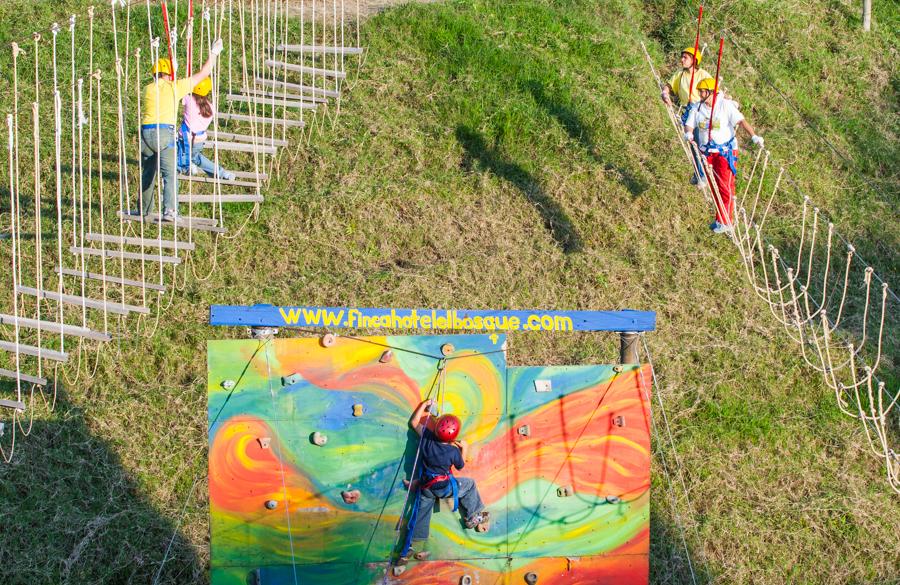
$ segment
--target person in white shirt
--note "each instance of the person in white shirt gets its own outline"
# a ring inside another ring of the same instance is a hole
[[[752,142],[760,148],[764,147],[764,141],[747,122],[734,101],[726,98],[720,93],[713,104],[717,83],[712,79],[703,79],[697,87],[701,100],[698,106],[693,108],[685,123],[684,130],[684,139],[690,142],[695,142],[694,128],[699,129],[699,135],[696,143],[701,153],[705,156],[714,176],[718,190],[718,197],[714,196],[716,203],[716,218],[710,227],[716,234],[732,230],[736,168],[738,149],[736,134],[737,127],[741,126],[750,134]]]

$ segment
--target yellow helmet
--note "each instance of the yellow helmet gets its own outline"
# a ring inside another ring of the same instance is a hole
[[[172,75],[172,68],[170,60],[166,58],[160,58],[154,65],[151,70],[152,75],[163,74]]]
[[[682,54],[686,53],[691,55],[694,59],[694,64],[695,66],[699,65],[702,60],[702,53],[698,51],[695,51],[694,47],[688,47],[682,50]]]
[[[696,87],[697,91],[702,90],[715,91],[716,87],[716,82],[713,78],[709,77],[710,78],[705,78],[698,83]]]
[[[192,93],[204,97],[209,95],[212,90],[212,83],[210,78],[206,77],[195,86]]]

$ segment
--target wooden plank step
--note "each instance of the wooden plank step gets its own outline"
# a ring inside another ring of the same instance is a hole
[[[271,106],[296,108],[310,110],[317,110],[317,104],[308,102],[274,98],[248,96],[244,95],[228,94],[227,100],[233,102],[252,103]]]
[[[273,87],[281,87],[287,90],[293,90],[312,95],[336,98],[340,96],[340,92],[338,91],[321,88],[272,79],[268,79],[261,77],[255,77],[255,83],[261,85]]]
[[[227,229],[210,222],[217,221],[203,218],[180,216],[176,222],[160,222],[158,214],[151,214],[147,216],[142,216],[138,214],[124,213],[120,211],[116,215],[127,221],[143,222],[149,224],[160,224],[164,227],[172,227],[189,228],[195,230],[207,231],[217,233],[226,233]]]
[[[24,382],[45,386],[47,385],[47,379],[42,377],[34,376],[6,369],[0,368],[0,377],[3,377],[20,380]],[[15,403],[15,401],[6,401],[11,402]]]
[[[237,180],[227,181],[205,176],[195,176],[183,175],[179,174],[177,179],[180,181],[184,181],[202,183],[216,183],[227,186],[244,187],[251,187],[255,188],[259,186],[259,184],[255,182],[241,181]]]
[[[132,260],[142,260],[152,262],[159,262],[165,264],[180,264],[183,260],[176,256],[162,256],[158,254],[147,254],[139,252],[132,252],[106,249],[108,250],[86,247],[73,247],[68,248],[70,252],[76,255],[81,255],[102,256],[109,258]]]
[[[0,400],[0,407],[3,407],[21,411],[25,410],[26,406],[23,402],[1,399]],[[0,376],[15,379],[21,379],[25,382],[23,375],[19,375],[10,370],[0,369]],[[38,385],[46,385],[46,379],[40,378],[33,378],[36,380],[44,380],[43,384]],[[37,383],[36,381],[31,383]]]
[[[150,310],[146,307],[142,307],[108,300],[104,302],[103,300],[65,294],[60,295],[57,291],[40,290],[30,287],[19,286],[16,290],[19,294],[23,294],[57,301],[62,303],[102,310],[104,309],[108,312],[116,314],[126,315],[130,312],[136,312],[145,314],[149,314]]]
[[[357,55],[362,54],[364,49],[360,47],[342,47],[336,46],[314,45],[280,44],[276,46],[276,51],[283,51],[295,53],[326,54],[332,55],[336,54],[353,55]]]
[[[252,135],[209,130],[209,136],[211,140],[219,140],[245,142],[282,147],[286,147],[290,145],[288,140],[274,138],[263,135]]]
[[[11,353],[15,353],[18,347],[18,354],[33,356],[60,362],[66,362],[68,359],[68,353],[48,349],[35,346],[20,344],[16,345],[15,343],[0,340],[0,350],[6,351]]]
[[[283,124],[289,127],[305,127],[305,122],[298,120],[287,119],[285,120],[276,118],[262,117],[242,114],[220,113],[216,115],[221,119],[245,122],[254,122],[258,124]]]
[[[197,195],[199,194],[187,195],[181,194],[179,198],[180,203],[217,203],[221,200],[222,203],[242,203],[247,202],[260,203],[264,201],[264,197],[259,194],[223,194],[218,196],[207,194]]]
[[[146,248],[153,248],[157,249],[161,247],[165,249],[187,250],[190,251],[195,249],[195,243],[184,241],[152,239],[143,239],[139,237],[125,237],[108,234],[92,233],[86,233],[84,239],[94,242],[101,242],[139,246]]]
[[[255,144],[244,142],[226,142],[215,140],[207,140],[205,143],[205,150],[209,155],[210,160],[214,160],[214,152],[217,148],[220,151],[251,152],[257,152],[263,154],[277,154],[277,147],[260,143]]]
[[[87,279],[103,281],[112,284],[137,287],[162,292],[166,292],[166,286],[156,283],[146,282],[109,275],[104,275],[97,273],[80,271],[75,269],[61,268],[57,267],[55,272],[60,272],[64,275]]]
[[[283,70],[305,74],[316,75],[338,79],[342,79],[346,78],[346,72],[342,71],[314,67],[270,59],[266,59],[264,64],[277,70]]]
[[[61,333],[68,335],[105,342],[111,340],[111,336],[88,328],[67,324],[59,324],[58,322],[32,319],[23,317],[17,317],[10,315],[0,314],[0,324],[15,326],[17,323],[20,328],[37,329],[54,333]]]
[[[328,99],[324,97],[309,95],[304,95],[295,93],[279,92],[274,90],[262,89],[245,89],[240,90],[242,94],[251,95],[256,95],[273,98],[284,98],[290,100],[295,100],[312,102],[317,103],[327,103]]]

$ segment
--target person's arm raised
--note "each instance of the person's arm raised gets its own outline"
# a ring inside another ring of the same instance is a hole
[[[218,58],[224,47],[222,39],[218,39],[213,44],[210,50],[210,56],[200,69],[193,75],[188,78],[192,88],[196,87],[202,80],[210,76]]]

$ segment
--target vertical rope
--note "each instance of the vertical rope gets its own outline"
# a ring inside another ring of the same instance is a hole
[[[16,222],[12,220],[11,225],[12,235],[11,240],[13,249],[11,255],[12,266],[11,275],[13,282],[12,292],[14,324],[14,353],[15,369],[17,374],[16,383],[17,401],[22,402],[20,353],[19,349],[20,337],[19,331],[18,308],[17,251]],[[7,114],[8,138],[9,189],[12,217],[14,218],[19,206],[18,193],[16,186],[14,165],[15,125],[13,114]],[[12,430],[15,434],[15,423]],[[13,455],[10,451],[10,460]],[[13,434],[13,446],[15,436]]]

